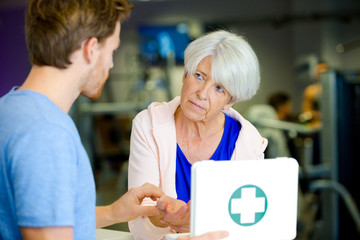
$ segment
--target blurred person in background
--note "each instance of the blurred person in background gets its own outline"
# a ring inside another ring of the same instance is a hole
[[[302,112],[300,116],[300,121],[308,123],[314,126],[321,126],[321,119],[320,106],[319,108],[320,103],[320,99],[322,91],[321,80],[320,78],[322,73],[329,71],[329,67],[326,62],[320,61],[315,67],[313,76],[314,82],[305,88],[303,95]]]
[[[274,108],[276,112],[276,116],[278,120],[284,121],[288,121],[292,122],[297,121],[297,119],[295,115],[294,117],[293,111],[293,107],[292,100],[289,94],[288,94],[284,92],[276,92],[272,94],[271,94],[268,99],[268,104]]]

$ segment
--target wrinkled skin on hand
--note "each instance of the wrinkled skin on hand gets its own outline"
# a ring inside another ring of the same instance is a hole
[[[169,226],[177,232],[189,232],[190,230],[190,200],[187,205],[186,203],[180,200],[169,197],[164,195],[164,196],[160,197],[157,202],[157,207],[160,211],[162,215],[161,223],[165,224]]]

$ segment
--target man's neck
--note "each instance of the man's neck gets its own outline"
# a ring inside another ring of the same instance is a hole
[[[49,98],[56,105],[65,112],[68,113],[72,105],[77,98],[80,94],[77,82],[78,77],[69,69],[59,69],[54,67],[46,66],[33,66],[27,78],[23,84],[18,90],[23,90],[28,89],[42,94]]]

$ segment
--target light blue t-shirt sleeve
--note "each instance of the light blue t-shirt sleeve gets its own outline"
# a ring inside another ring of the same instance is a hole
[[[17,149],[11,153],[13,160],[11,168],[13,179],[15,205],[19,226],[34,227],[61,226],[74,226],[75,203],[76,165],[76,153],[75,146],[70,134],[65,130],[52,124],[46,124],[42,126],[35,126],[27,131],[24,136],[19,137],[19,141],[12,143],[18,146],[9,149]]]

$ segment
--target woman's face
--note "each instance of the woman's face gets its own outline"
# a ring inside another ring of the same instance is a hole
[[[211,68],[212,58],[211,56],[207,56],[199,63],[194,74],[192,75],[184,73],[183,80],[183,85],[181,93],[181,99],[180,106],[185,116],[189,119],[195,121],[210,121],[216,117],[221,112],[219,111],[229,109],[234,103],[229,103],[231,99],[231,96],[227,90],[222,86],[213,82],[211,74]]]

